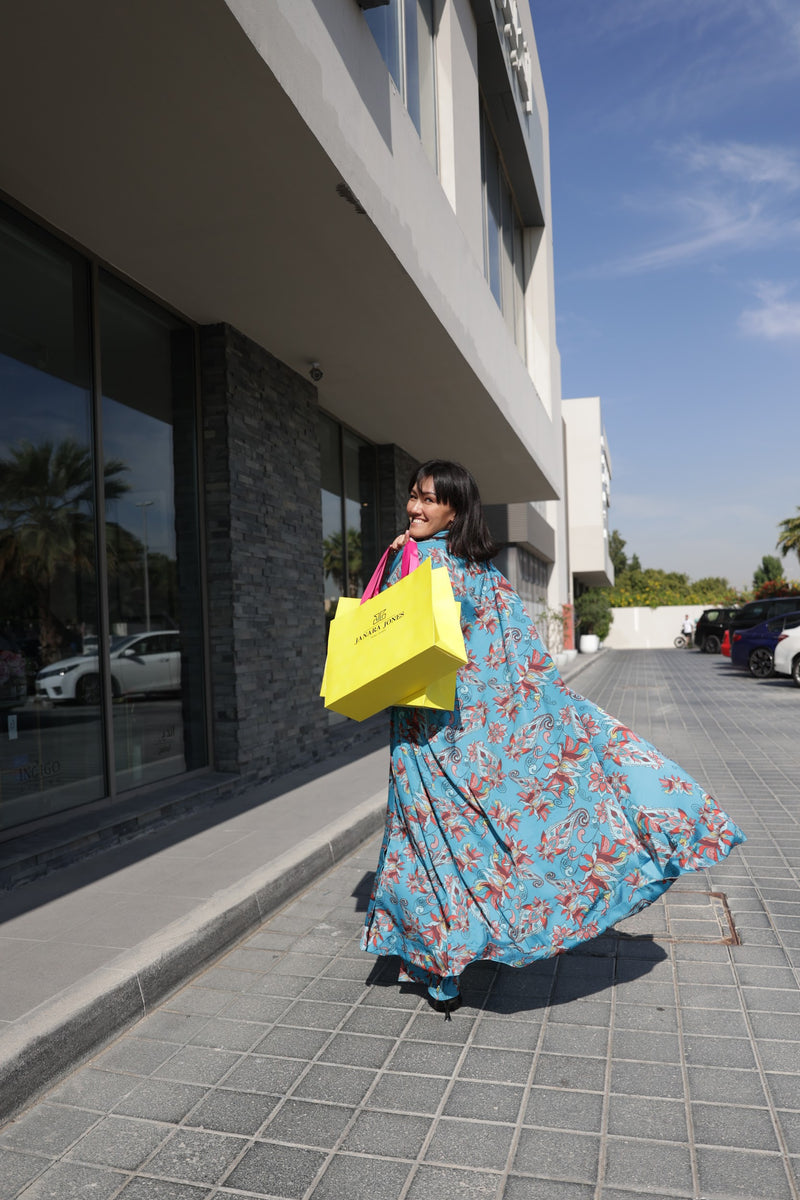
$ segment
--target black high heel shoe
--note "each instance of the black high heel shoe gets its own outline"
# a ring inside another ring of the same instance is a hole
[[[429,1002],[434,1011],[440,1013],[444,1013],[445,1021],[451,1021],[451,1013],[456,1011],[463,1005],[463,998],[459,992],[456,996],[449,999],[441,1000],[430,997]]]

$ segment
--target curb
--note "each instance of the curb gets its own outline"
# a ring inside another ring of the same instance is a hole
[[[271,863],[217,894],[120,957],[115,964],[97,970],[24,1019],[0,1037],[0,1120],[7,1120],[130,1025],[139,1020],[191,976],[349,854],[383,826],[387,794],[384,789]]]

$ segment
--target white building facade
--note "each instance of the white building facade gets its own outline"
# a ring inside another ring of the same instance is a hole
[[[558,611],[570,599],[559,356],[556,345],[547,112],[528,0],[396,0],[376,6],[351,0],[143,0],[134,6],[80,0],[71,6],[20,5],[5,24],[0,56],[3,109],[16,115],[0,128],[0,636],[15,670],[24,661],[26,699],[0,709],[0,835],[7,839],[182,776],[224,789],[271,778],[368,737],[376,725],[331,722],[318,697],[327,627],[338,596],[359,592],[383,546],[402,524],[409,470],[428,457],[458,458],[474,471],[500,537],[522,550],[508,569]],[[120,640],[146,634],[172,634],[172,658],[143,641],[140,691],[131,692],[114,671]],[[36,682],[43,670],[66,702]],[[27,507],[11,501],[25,479]]]

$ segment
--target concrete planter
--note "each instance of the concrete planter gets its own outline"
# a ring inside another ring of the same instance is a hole
[[[579,645],[580,653],[584,654],[598,652],[600,639],[596,634],[584,634],[580,636]]]

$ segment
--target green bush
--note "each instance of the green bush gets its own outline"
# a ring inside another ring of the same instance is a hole
[[[609,632],[613,618],[613,614],[611,610],[611,595],[609,589],[592,588],[577,597],[574,605],[576,623],[581,634],[596,634],[602,641],[606,638]]]

